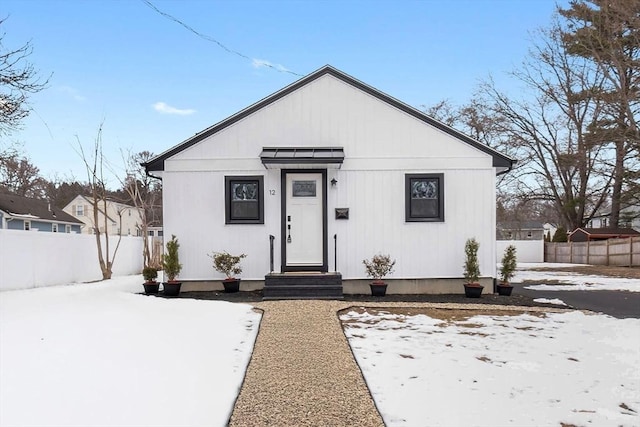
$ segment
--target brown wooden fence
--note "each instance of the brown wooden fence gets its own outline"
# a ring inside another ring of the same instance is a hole
[[[632,238],[612,239],[596,241],[580,242],[554,243],[545,243],[545,262],[560,263],[566,263],[621,266],[636,267],[640,266],[640,237],[634,237]]]

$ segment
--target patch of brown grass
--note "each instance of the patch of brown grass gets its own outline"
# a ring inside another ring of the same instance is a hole
[[[568,272],[589,275],[599,275],[603,276],[633,279],[640,279],[640,267],[634,267],[605,266],[601,265],[577,265],[579,266],[567,267],[549,268],[543,267],[530,269],[536,271],[547,271]]]
[[[543,312],[535,312],[493,309],[485,310],[480,309],[476,310],[456,309],[423,307],[390,307],[380,308],[359,306],[344,310],[342,313],[354,311],[360,314],[367,313],[373,316],[391,315],[406,316],[425,315],[431,318],[444,321],[438,327],[443,329],[454,324],[459,327],[469,329],[458,333],[471,336],[487,337],[489,335],[481,332],[482,324],[467,322],[470,318],[477,315],[500,316],[515,316],[527,313],[541,318],[547,315]],[[343,327],[354,328],[359,328],[358,323],[364,323],[373,325],[378,323],[384,319],[379,318],[375,318],[364,321],[360,320],[342,320]],[[395,320],[400,323],[404,322],[404,318],[400,317]],[[394,330],[402,330],[404,327],[395,327]],[[521,327],[525,330],[534,329],[529,327]]]

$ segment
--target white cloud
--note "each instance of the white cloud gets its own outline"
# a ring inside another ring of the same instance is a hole
[[[58,90],[59,91],[70,96],[75,100],[81,102],[86,100],[86,98],[79,93],[79,91],[72,87],[68,86],[60,86],[59,85]]]
[[[269,61],[260,59],[253,58],[252,61],[252,66],[255,68],[261,68],[266,67],[275,69],[281,72],[289,72],[291,71],[282,65],[278,64],[274,64]]]
[[[191,115],[197,111],[193,109],[179,109],[171,106],[163,102],[155,102],[152,106],[155,110],[161,113],[165,114],[186,115]]]

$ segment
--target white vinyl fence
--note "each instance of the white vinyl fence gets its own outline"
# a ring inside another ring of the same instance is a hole
[[[102,275],[98,260],[95,236],[89,235],[30,231],[0,229],[0,290],[24,289],[72,283],[102,280]],[[143,241],[141,237],[123,236],[113,266],[113,276],[136,274],[142,271],[142,249]],[[112,254],[117,244],[118,236],[110,236],[110,250]]]
[[[540,263],[544,262],[544,240],[498,240],[496,245],[497,251],[497,261],[500,262],[504,254],[505,249],[510,245],[514,245],[516,248],[516,256],[518,262],[531,263]]]

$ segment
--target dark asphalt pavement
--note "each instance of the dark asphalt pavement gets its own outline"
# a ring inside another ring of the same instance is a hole
[[[595,291],[585,291],[581,290],[571,291],[553,291],[524,289],[525,287],[533,285],[531,282],[524,284],[514,284],[513,294],[517,294],[530,297],[535,299],[538,298],[559,299],[573,308],[589,310],[596,312],[600,312],[618,318],[640,318],[640,292],[616,291],[609,291],[605,290]]]

